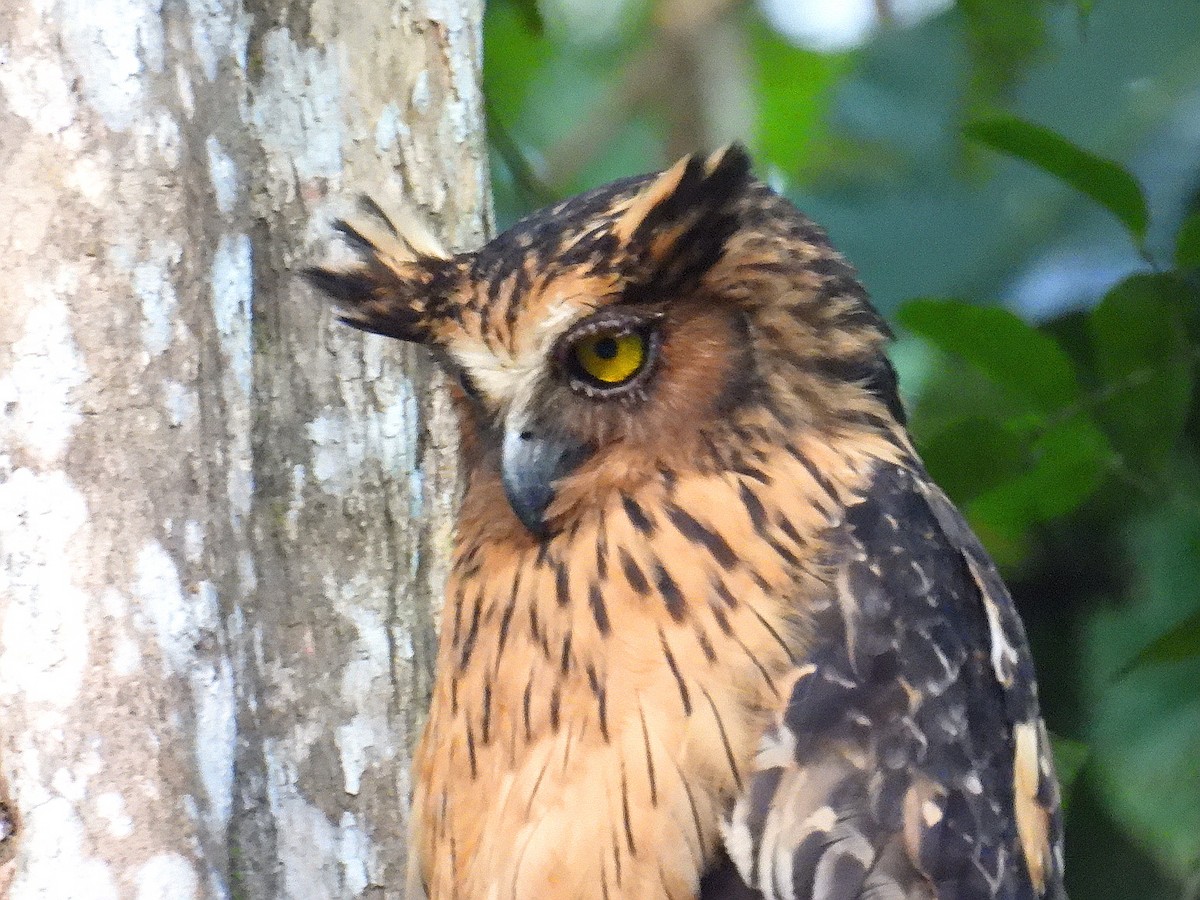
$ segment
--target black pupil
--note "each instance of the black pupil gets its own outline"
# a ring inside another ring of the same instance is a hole
[[[611,337],[605,337],[596,342],[593,349],[596,356],[605,360],[610,360],[616,357],[618,350],[618,345],[616,340]]]

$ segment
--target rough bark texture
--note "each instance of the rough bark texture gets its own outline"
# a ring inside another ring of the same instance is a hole
[[[449,549],[454,472],[445,410],[428,361],[393,344],[339,327],[288,271],[308,258],[325,197],[397,184],[433,212],[451,246],[477,243],[484,229],[486,174],[478,83],[480,0],[351,4],[266,0],[18,0],[0,5],[0,545],[0,896],[61,900],[402,896],[404,879],[408,760],[433,672],[432,609]]]

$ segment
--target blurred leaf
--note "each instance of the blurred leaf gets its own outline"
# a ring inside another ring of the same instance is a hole
[[[971,122],[964,128],[967,136],[992,148],[1038,166],[1091,197],[1115,215],[1132,234],[1139,249],[1143,244],[1148,223],[1148,210],[1140,186],[1129,172],[1116,163],[1095,155],[1068,141],[1053,131],[1011,116],[997,116]]]
[[[1193,213],[1185,220],[1180,229],[1177,239],[1174,261],[1177,268],[1181,270],[1200,268],[1200,210]]]
[[[536,12],[536,3],[505,2],[486,4],[484,28],[483,78],[486,87],[490,111],[506,126],[511,128],[518,122],[530,87],[552,55],[552,48],[541,36],[541,28],[531,29],[528,23],[528,12],[522,7],[533,6]]]
[[[1112,288],[1089,318],[1096,370],[1104,385],[1099,414],[1114,445],[1130,465],[1138,469],[1160,467],[1184,427],[1191,402],[1193,372],[1182,311],[1189,298],[1186,286],[1172,275],[1134,275]]]
[[[1028,410],[1047,415],[1079,400],[1079,387],[1071,360],[1054,340],[1026,323],[1009,311],[992,307],[980,307],[954,300],[921,299],[905,304],[897,318],[906,327],[945,351],[960,356],[1005,390],[1010,397],[1023,403]]]
[[[920,385],[920,392],[912,398],[909,410],[909,429],[922,447],[943,431],[953,427],[965,417],[985,418],[1000,425],[1029,416],[1027,402],[1015,402],[1009,394],[976,367],[957,355],[947,353],[917,334],[903,331],[901,341],[923,348],[929,358],[928,371]]]
[[[1090,755],[1090,749],[1086,743],[1051,734],[1051,741],[1055,762],[1055,768],[1062,792],[1062,803],[1064,810],[1068,807],[1071,790]]]
[[[797,47],[789,43],[760,20],[754,19],[749,27],[751,49],[755,64],[755,81],[757,98],[756,151],[764,161],[793,176],[809,164],[827,137],[826,116],[833,98],[833,89],[851,69],[856,57],[851,53],[823,54]]]
[[[974,403],[959,409],[960,417],[970,408],[972,414],[941,429],[921,444],[932,474],[960,502],[965,502],[968,518],[990,551],[1005,565],[1018,561],[1026,550],[1028,533],[1034,525],[1071,513],[1100,486],[1110,466],[1111,450],[1104,434],[1081,405],[1082,397],[1072,362],[1055,340],[1003,309],[978,307],[958,301],[925,299],[909,302],[898,314],[901,323],[942,350],[962,358],[1000,388],[1008,399],[1016,402],[1016,413],[1004,414],[1000,405],[987,404],[991,416],[980,416]],[[949,396],[946,402],[963,403],[962,397]]]
[[[533,34],[539,36],[544,35],[544,23],[537,0],[500,0],[500,4],[513,8],[519,15],[526,28]],[[495,0],[488,6],[497,4]]]
[[[1103,433],[1089,415],[1079,414],[1052,427],[1035,441],[1032,450],[1036,461],[1020,486],[1025,491],[1029,507],[1037,521],[1049,521],[1072,512],[1099,487],[1109,468],[1111,449]]]
[[[1094,370],[1093,350],[1089,322],[1091,308],[1067,311],[1038,324],[1038,330],[1054,339],[1072,361],[1074,367],[1077,372],[1090,372]]]
[[[1129,665],[1122,670],[1122,674],[1147,665],[1175,662],[1200,657],[1200,610],[1163,634],[1141,650]]]
[[[932,477],[957,504],[965,504],[981,494],[1021,474],[1029,462],[1026,443],[995,421],[972,415],[958,420],[922,444],[921,454]]]
[[[1044,16],[1045,0],[1009,0],[999,3],[994,0],[959,0],[957,7],[965,19],[965,38],[971,61],[970,78],[967,95],[968,111],[994,106],[1020,79],[1025,69],[1039,58],[1046,43],[1047,31]]]
[[[1196,585],[1200,583],[1200,471],[1195,457],[1173,461],[1171,475],[1175,485],[1173,501],[1133,508],[1138,510],[1119,523],[1126,544],[1115,564],[1125,585],[1118,602],[1092,603],[1074,639],[1079,660],[1085,715],[1082,736],[1093,752],[1084,778],[1099,785],[1098,796],[1127,831],[1152,852],[1160,867],[1178,877],[1195,869],[1200,814],[1200,655],[1180,659],[1172,664],[1143,666],[1122,679],[1114,677],[1149,645],[1198,612]],[[1132,891],[1118,896],[1182,896],[1178,891],[1168,895]]]
[[[535,170],[501,118],[496,114],[489,100],[485,99],[485,110],[489,141],[496,157],[502,162],[511,181],[511,186],[524,202],[525,207],[535,208],[548,205],[560,198]],[[499,194],[500,184],[493,183],[493,192]]]
[[[1108,470],[1111,452],[1103,434],[1089,417],[1079,414],[1052,427],[1032,442],[1029,452],[1032,461],[1024,471],[1016,477],[1006,479],[978,496],[968,507],[972,522],[978,521],[1001,535],[1018,536],[1035,524],[1049,521],[1072,512],[1098,488]]]

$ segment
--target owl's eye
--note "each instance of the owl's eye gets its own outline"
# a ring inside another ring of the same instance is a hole
[[[648,347],[645,336],[636,332],[627,333],[602,332],[585,337],[572,347],[571,358],[580,373],[603,387],[616,387],[628,381],[640,371],[646,360]]]
[[[561,338],[555,350],[555,357],[571,388],[577,392],[594,399],[609,399],[627,396],[632,392],[641,397],[641,390],[654,368],[662,340],[659,325],[663,317],[660,313],[640,310],[635,313],[625,309],[613,310],[609,309],[582,321]]]

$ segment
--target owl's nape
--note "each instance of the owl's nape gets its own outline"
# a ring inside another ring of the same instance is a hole
[[[882,323],[853,272],[819,228],[750,174],[745,152],[735,146],[707,158],[689,157],[662,173],[617,182],[536,212],[472,253],[452,255],[410,239],[377,209],[338,228],[359,262],[307,274],[355,327],[428,345],[455,378],[466,481],[439,639],[438,671],[428,723],[414,765],[413,855],[431,900],[534,897],[956,900],[1062,898],[1062,820],[1054,769],[1021,623],[995,568],[957,510],[930,480],[907,434]]]

